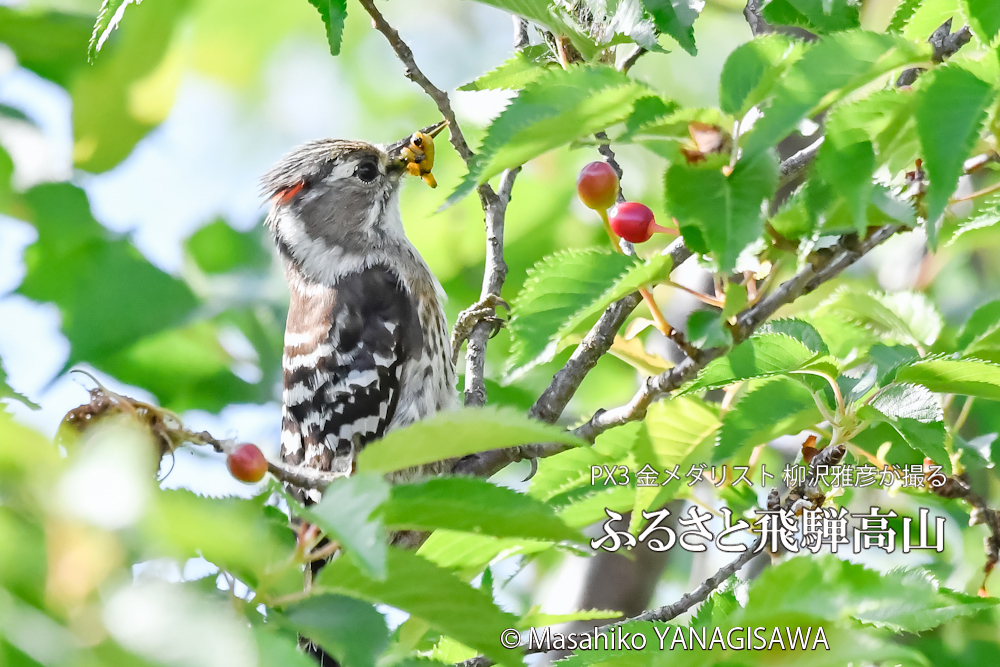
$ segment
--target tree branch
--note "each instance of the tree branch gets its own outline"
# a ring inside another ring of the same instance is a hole
[[[620,626],[634,622],[669,622],[708,598],[711,593],[753,559],[766,552],[756,552],[763,538],[759,536],[744,552],[704,581],[694,590],[686,594],[674,603],[644,612],[636,616],[596,628],[595,632],[602,633],[611,631]],[[494,663],[482,655],[457,664],[456,667],[491,667]],[[526,650],[527,655],[546,652],[540,648]]]
[[[792,155],[781,163],[779,170],[779,189],[787,185],[799,177],[802,173],[815,158],[824,141],[824,137],[821,137],[813,143]]]
[[[639,293],[635,292],[609,306],[580,343],[564,367],[557,372],[550,384],[531,408],[530,416],[553,424],[558,419],[586,376],[603,355],[607,353],[613,343],[615,337],[628,317],[641,300]],[[678,238],[663,253],[671,256],[674,269],[684,263],[693,253],[684,245],[683,240]]]
[[[481,292],[480,304],[492,295],[499,296],[509,270],[503,255],[505,215],[519,167],[503,171],[497,194],[489,199],[485,211],[485,221],[487,242],[484,274]],[[486,402],[486,393],[484,377],[486,348],[494,323],[487,319],[481,319],[475,325],[468,338],[466,355],[465,402],[466,406],[483,406]]]
[[[932,33],[928,40],[934,49],[933,59],[934,63],[940,63],[956,53],[966,44],[972,40],[971,28],[967,24],[954,33],[951,33],[952,19],[950,18]],[[908,86],[913,84],[920,74],[924,72],[925,68],[917,67],[904,70],[896,81],[897,87]]]
[[[860,244],[853,235],[843,236],[832,252],[828,252],[783,284],[772,293],[738,315],[733,333],[734,345],[746,339],[768,318],[782,306],[814,290],[822,283],[834,277],[865,254],[900,230],[901,226],[888,225],[874,229]],[[608,410],[599,410],[586,423],[574,430],[575,434],[592,443],[598,435],[611,428],[643,418],[649,405],[654,401],[675,390],[699,372],[707,363],[727,353],[730,348],[719,347],[703,350],[700,360],[686,358],[673,368],[657,376],[647,378],[640,389],[627,404]],[[564,449],[564,445],[548,445],[545,451],[555,453]]]
[[[374,0],[358,0],[372,19],[375,28],[384,35],[397,57],[404,66],[404,75],[423,89],[427,95],[433,99],[442,115],[449,123],[449,134],[452,144],[464,161],[468,164],[473,155],[458,124],[447,93],[435,86],[423,73],[417,65],[411,50],[398,33],[385,19],[375,5]]]

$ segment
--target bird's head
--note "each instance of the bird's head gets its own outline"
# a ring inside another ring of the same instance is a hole
[[[318,140],[305,143],[286,155],[262,178],[262,190],[271,202],[271,211],[267,220],[282,250],[301,262],[306,254],[313,255],[323,252],[350,254],[376,247],[403,235],[398,208],[399,184],[404,173],[420,176],[432,187],[436,185],[431,174],[434,155],[433,139],[448,123],[444,120],[387,146],[347,140]]]

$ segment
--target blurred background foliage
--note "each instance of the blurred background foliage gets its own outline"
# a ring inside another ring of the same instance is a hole
[[[0,14],[0,396],[9,397],[0,416],[0,585],[0,625],[7,636],[27,638],[14,650],[8,641],[0,664],[142,665],[164,648],[158,624],[179,624],[178,618],[157,618],[153,601],[173,595],[191,633],[207,618],[230,651],[258,652],[262,664],[303,665],[289,633],[245,635],[218,587],[226,578],[197,558],[182,570],[154,559],[135,571],[128,565],[157,556],[187,557],[190,545],[155,520],[178,516],[218,539],[221,560],[240,560],[227,550],[240,538],[196,507],[122,518],[122,525],[95,526],[49,498],[68,466],[48,440],[66,410],[86,400],[86,393],[66,373],[74,365],[90,369],[106,385],[181,413],[190,425],[256,442],[271,454],[277,453],[281,340],[287,298],[280,270],[261,224],[264,213],[256,179],[282,154],[304,140],[325,136],[390,142],[436,120],[438,112],[422,92],[402,76],[402,67],[360,9],[350,5],[340,55],[332,59],[318,12],[305,0],[152,0],[124,6],[126,19],[91,64],[86,54],[100,3],[94,0],[3,0]],[[433,82],[449,92],[473,147],[510,95],[496,91],[455,91],[511,55],[510,17],[480,3],[450,0],[395,1],[380,4]],[[973,309],[1000,296],[1000,226],[985,225],[966,231],[930,256],[920,231],[896,237],[852,269],[840,284],[924,291],[946,318],[944,337],[955,337]],[[506,219],[507,298],[517,295],[531,265],[557,250],[605,244],[601,222],[574,198],[575,173],[597,153],[584,147],[557,149],[529,163],[519,178]],[[436,212],[466,171],[456,153],[439,141],[436,191],[411,182],[403,193],[403,217],[407,232],[447,290],[449,320],[479,296],[485,250],[482,213],[474,196]],[[686,107],[716,107],[719,74],[729,52],[751,37],[738,0],[709,0],[697,22],[698,52],[693,57],[667,36],[659,41],[672,53],[642,59],[631,73]],[[995,610],[981,612],[906,641],[933,664],[980,665],[1000,654]],[[569,612],[578,593],[585,560],[551,551],[534,561],[528,576],[504,590],[505,603],[524,612],[533,604]],[[638,380],[635,366],[608,355],[586,380],[565,417],[566,422],[629,399]],[[489,401],[525,409],[568,355],[567,351],[506,386],[499,383],[511,343],[504,330],[489,344]],[[181,451],[165,484],[210,495],[253,494],[230,479],[216,455]],[[664,220],[662,159],[635,146],[620,147],[625,195],[647,203]],[[716,568],[682,553],[672,560],[652,599],[669,602]],[[962,589],[982,564],[981,536],[963,532],[949,563],[930,563]],[[906,30],[922,37],[962,9],[959,0],[926,1]],[[1000,411],[993,401],[976,400],[964,428],[969,435],[1000,432]],[[70,663],[62,661],[75,640],[31,608],[45,604],[91,644]],[[865,0],[862,25],[882,31],[898,4],[895,0]],[[695,303],[683,293],[663,288],[656,293],[668,317],[683,321]],[[111,592],[104,620],[115,641],[99,633],[86,600],[99,587]],[[99,507],[140,502],[148,490],[138,481]],[[63,580],[55,576],[61,554],[85,554]],[[157,586],[163,577],[201,580],[173,594]],[[145,587],[146,604],[119,585],[133,573]],[[143,551],[142,530],[168,535],[150,554]],[[148,636],[121,620],[149,613]],[[795,306],[811,308],[830,295],[831,284]],[[650,332],[646,349],[668,355],[667,342]],[[182,654],[170,664],[253,664],[240,661],[200,662]],[[705,273],[687,266],[689,284],[704,282]],[[945,504],[957,523],[969,520],[962,510]],[[141,437],[126,431],[109,438],[112,443]],[[135,472],[153,463],[125,460]],[[139,479],[117,468],[107,475]]]

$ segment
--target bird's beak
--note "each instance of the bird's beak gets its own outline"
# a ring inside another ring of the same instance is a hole
[[[401,140],[387,146],[386,150],[391,163],[399,164],[404,170],[412,175],[421,177],[430,187],[436,187],[436,182],[431,172],[434,160],[434,144],[433,139],[448,125],[448,121],[444,120],[424,128]]]

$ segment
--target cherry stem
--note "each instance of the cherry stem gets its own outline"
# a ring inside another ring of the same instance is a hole
[[[607,210],[603,209],[596,209],[603,222],[607,233],[616,252],[620,254],[624,254],[622,248],[621,250],[619,239],[612,229],[608,215]]]
[[[664,233],[669,235],[678,236],[679,234],[678,230],[672,228],[664,227],[654,222],[651,223],[649,228],[654,232]]]
[[[678,289],[685,291],[704,303],[719,308],[724,308],[724,301],[709,296],[696,291],[672,281],[666,281],[665,284]]]
[[[640,288],[639,291],[650,310],[656,327],[662,333],[669,338],[673,330],[672,326],[668,323],[657,305],[651,292],[646,288]]]

